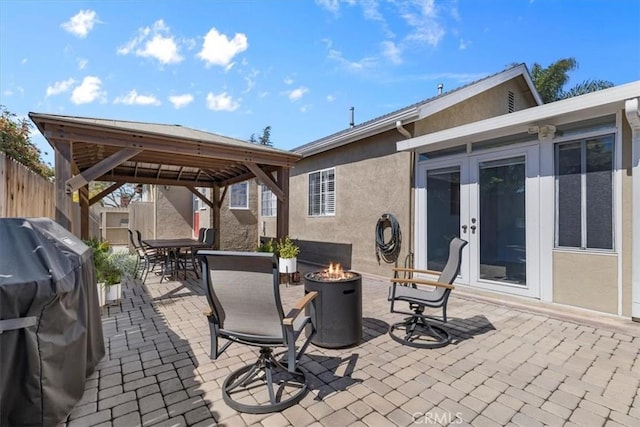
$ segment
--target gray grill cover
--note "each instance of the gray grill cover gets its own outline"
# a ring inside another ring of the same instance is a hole
[[[83,395],[86,378],[92,374],[105,353],[91,249],[64,228],[47,218],[0,218],[0,426],[37,425],[53,426],[62,421]]]

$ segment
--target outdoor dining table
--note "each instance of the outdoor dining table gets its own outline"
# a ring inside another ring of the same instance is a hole
[[[181,249],[189,249],[192,251],[210,246],[206,243],[192,238],[172,238],[170,239],[144,239],[142,241],[148,248],[166,252],[165,263],[162,274],[163,276],[172,276],[178,273],[179,265],[179,255]],[[197,277],[199,278],[199,274],[195,265],[193,267]],[[185,262],[184,276],[186,280],[186,264]]]

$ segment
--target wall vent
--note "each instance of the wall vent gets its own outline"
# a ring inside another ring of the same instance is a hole
[[[515,110],[515,96],[514,92],[510,91],[508,91],[508,113],[513,113]]]

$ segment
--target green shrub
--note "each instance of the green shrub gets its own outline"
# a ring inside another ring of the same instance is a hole
[[[276,252],[280,258],[288,259],[289,258],[295,258],[299,254],[300,248],[296,245],[293,242],[289,236],[285,236],[285,238],[281,240],[276,243]]]
[[[274,241],[275,240],[271,239],[269,241],[263,242],[260,243],[257,248],[257,252],[263,252],[274,253],[275,251],[275,246]]]

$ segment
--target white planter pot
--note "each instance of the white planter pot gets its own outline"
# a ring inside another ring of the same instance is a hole
[[[282,273],[295,273],[297,270],[297,258],[279,258],[279,272]]]
[[[120,300],[121,296],[121,283],[119,283],[106,287],[105,288],[105,295],[106,301],[107,303],[116,301]]]
[[[106,289],[104,285],[104,283],[98,283],[97,286],[98,299],[99,303],[99,307],[103,307],[105,305],[106,301]]]

